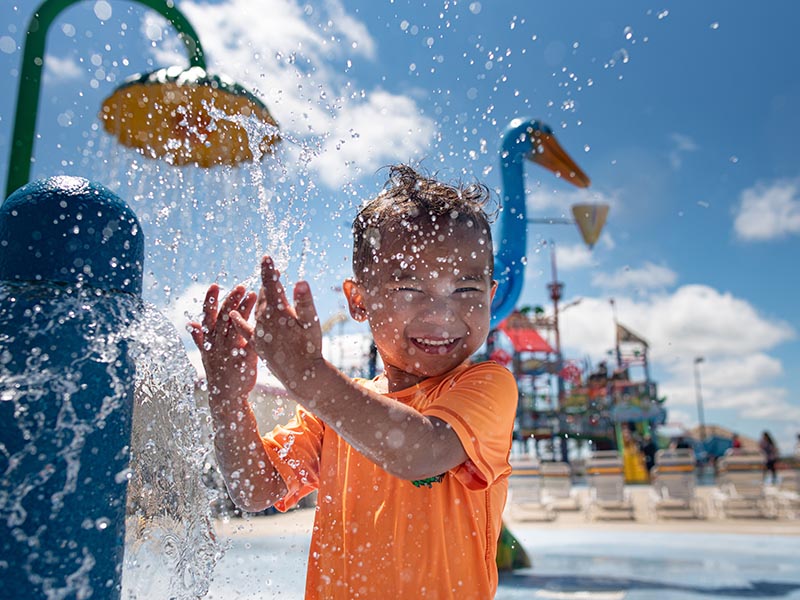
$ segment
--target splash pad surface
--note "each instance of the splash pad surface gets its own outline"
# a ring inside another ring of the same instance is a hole
[[[800,528],[794,523],[764,520],[733,523],[727,526],[728,533],[719,532],[721,521],[684,521],[657,523],[586,523],[580,514],[561,523],[509,522],[509,526],[531,557],[534,568],[501,575],[496,600],[548,599],[615,600],[644,600],[655,598],[670,600],[728,600],[772,597],[800,600],[800,576],[794,563],[800,544]],[[231,541],[230,549],[219,563],[207,597],[214,600],[252,600],[267,597],[295,600],[303,600],[306,558],[314,509],[299,509],[286,514],[233,520],[218,526],[220,534]],[[759,533],[733,533],[739,530]]]

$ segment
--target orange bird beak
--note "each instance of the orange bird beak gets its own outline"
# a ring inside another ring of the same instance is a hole
[[[530,160],[551,171],[568,182],[578,187],[585,188],[590,185],[590,179],[560,145],[552,134],[532,129],[529,132],[533,146],[532,152],[527,156]]]

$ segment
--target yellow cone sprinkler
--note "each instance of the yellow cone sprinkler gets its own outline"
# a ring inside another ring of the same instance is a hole
[[[253,153],[264,155],[280,139],[276,123],[263,103],[247,90],[224,77],[207,74],[203,49],[192,26],[171,0],[132,0],[159,12],[178,31],[189,58],[190,68],[172,67],[129,79],[103,103],[101,118],[107,131],[116,136],[122,144],[138,149],[145,156],[164,159],[175,165],[193,164],[202,167],[236,164],[254,159]],[[35,12],[28,27],[21,69],[6,188],[6,197],[29,181],[47,31],[54,20],[63,10],[83,0],[45,0]],[[257,123],[248,133],[242,124],[246,121]]]

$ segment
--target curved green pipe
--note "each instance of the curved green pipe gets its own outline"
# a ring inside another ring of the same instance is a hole
[[[41,75],[44,62],[47,31],[54,20],[66,8],[84,0],[46,0],[34,13],[26,33],[19,85],[6,188],[6,198],[29,181],[41,84]],[[204,52],[194,29],[185,17],[175,6],[173,0],[131,0],[159,12],[178,32],[187,50],[191,67],[206,68]]]

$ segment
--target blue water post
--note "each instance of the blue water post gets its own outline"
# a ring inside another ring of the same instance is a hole
[[[120,598],[124,543],[126,498],[133,403],[133,366],[122,329],[135,318],[141,299],[144,250],[143,235],[137,217],[124,201],[101,185],[80,177],[54,177],[27,184],[8,197],[0,207],[0,598]]]

